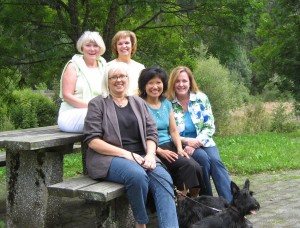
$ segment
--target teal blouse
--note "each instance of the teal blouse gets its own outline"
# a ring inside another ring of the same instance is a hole
[[[151,113],[153,118],[156,123],[158,132],[159,140],[158,145],[161,145],[165,143],[170,142],[172,141],[171,137],[169,133],[170,118],[170,114],[172,107],[171,102],[166,99],[164,99],[161,104],[161,105],[159,109],[155,109],[151,107],[147,104],[148,107]]]

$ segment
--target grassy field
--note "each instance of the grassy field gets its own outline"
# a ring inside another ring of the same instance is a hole
[[[222,159],[231,175],[248,175],[257,173],[268,172],[283,170],[300,169],[300,131],[292,133],[263,133],[247,135],[220,137],[215,137],[215,140],[219,148]],[[65,178],[73,177],[82,173],[81,154],[65,155],[64,170],[64,174]],[[0,168],[0,182],[5,181],[5,167]]]
[[[215,140],[219,148],[222,159],[231,174],[240,175],[245,175],[266,172],[283,170],[300,169],[300,131],[292,133],[263,133],[248,135],[221,137],[216,137]]]

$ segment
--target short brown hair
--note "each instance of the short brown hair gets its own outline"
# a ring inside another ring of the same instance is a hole
[[[111,47],[113,55],[117,57],[118,57],[117,46],[117,42],[118,42],[120,38],[129,37],[131,37],[130,38],[132,45],[131,58],[134,55],[137,49],[137,39],[135,33],[131,31],[123,30],[117,32],[112,39]]]

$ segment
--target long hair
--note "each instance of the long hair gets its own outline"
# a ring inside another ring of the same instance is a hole
[[[178,66],[171,71],[169,78],[168,85],[168,89],[166,93],[167,98],[170,100],[174,100],[176,96],[174,87],[176,82],[177,82],[179,76],[181,72],[186,72],[189,78],[190,84],[190,88],[189,88],[191,92],[198,92],[199,90],[199,89],[196,82],[192,72],[188,67],[184,66]]]

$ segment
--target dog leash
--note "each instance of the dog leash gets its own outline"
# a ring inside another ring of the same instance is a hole
[[[166,181],[173,189],[176,193],[178,195],[180,195],[192,201],[197,204],[199,204],[216,211],[219,212],[223,210],[221,210],[216,208],[210,207],[195,200],[179,191],[176,186],[169,181],[163,177],[154,172],[150,171],[152,170],[147,170],[148,173],[153,176],[158,183],[167,191],[176,202],[177,205],[176,196],[171,193],[157,177],[158,177]],[[162,162],[155,161],[157,162],[155,163],[160,163],[165,170],[170,174],[168,170]],[[141,164],[137,161],[133,154],[133,152],[131,152],[133,158],[136,162],[137,164],[143,168]]]
[[[160,178],[167,182],[172,188],[176,193],[178,191],[175,185],[165,178],[154,172],[150,170],[145,171],[148,172],[162,187],[170,194],[172,198],[176,201],[176,196],[171,192],[167,189],[167,187],[157,178]],[[133,152],[131,152],[131,154],[136,163],[143,168],[144,168],[136,159],[133,154]],[[161,164],[164,169],[169,173],[169,172],[163,163],[161,162],[156,161],[156,163],[157,163]]]
[[[208,208],[218,212],[221,212],[222,210],[212,207],[206,205],[195,200],[194,199],[183,194],[179,191],[178,190],[179,194],[180,194],[186,198],[187,199],[192,201],[197,204],[202,205]]]

